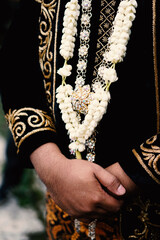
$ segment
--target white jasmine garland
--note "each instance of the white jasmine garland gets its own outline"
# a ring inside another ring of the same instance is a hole
[[[68,147],[72,149],[74,145],[74,150],[77,150],[81,152],[85,150],[85,142],[91,135],[98,123],[102,118],[107,106],[110,99],[110,95],[108,91],[106,95],[105,89],[101,88],[97,88],[97,90],[93,95],[93,100],[88,107],[88,113],[85,117],[83,123],[79,123],[76,112],[74,111],[72,107],[71,98],[73,91],[72,87],[68,84],[65,85],[62,85],[56,89],[57,94],[56,96],[58,101],[62,116],[62,118],[66,125],[66,129],[68,130],[68,134],[71,140],[76,141],[76,145],[71,143]]]
[[[112,82],[110,83],[117,81],[118,79],[116,71],[113,67],[107,68],[104,67],[102,76],[103,76],[104,81],[105,79],[106,85],[108,82]]]
[[[63,28],[62,33],[63,33],[61,41],[60,52],[61,56],[66,60],[68,60],[73,57],[73,53],[75,45],[74,44],[75,40],[75,36],[77,32],[77,22],[80,11],[80,7],[78,3],[78,0],[72,0],[66,4],[66,8],[63,21]]]
[[[119,63],[117,62],[122,62],[124,57],[125,57],[127,48],[126,47],[130,37],[131,31],[132,22],[134,21],[135,17],[136,10],[137,4],[136,0],[122,0],[119,5],[117,15],[116,13],[115,19],[113,23],[113,30],[111,35],[108,41],[109,45],[109,46],[108,50],[104,53],[104,59],[106,62],[111,62],[114,64]]]
[[[72,102],[72,96],[74,91],[71,85],[65,83],[66,77],[71,75],[72,66],[67,64],[68,60],[73,57],[75,42],[75,36],[77,33],[77,24],[80,8],[77,0],[71,0],[66,5],[63,23],[63,32],[60,49],[60,53],[64,59],[64,66],[57,71],[62,77],[62,85],[57,89],[57,93],[56,95],[60,110],[61,110],[62,118],[65,124],[69,137],[72,141],[69,147],[72,151],[76,151],[83,152],[86,147],[86,142],[93,133],[98,124],[106,112],[110,97],[109,88],[110,84],[118,80],[117,74],[115,69],[115,65],[120,62],[122,62],[126,54],[127,46],[130,37],[132,24],[135,18],[137,4],[136,0],[122,0],[119,5],[118,10],[113,23],[113,29],[108,41],[108,47],[104,54],[103,64],[99,67],[98,72],[97,80],[91,88],[95,90],[92,93],[92,99],[89,101],[87,110],[83,122],[81,122],[79,114],[73,109]],[[84,41],[83,46],[80,46],[79,53],[78,70],[81,71],[86,70],[87,66],[87,62],[79,58],[88,54],[88,47]],[[80,38],[88,41],[89,34],[88,30],[80,33]],[[91,4],[90,0],[82,1],[83,7],[87,9],[89,4]],[[87,15],[83,15],[82,20],[83,25],[90,20]],[[78,75],[76,82],[83,82],[85,79]],[[105,81],[105,87],[102,87],[98,76]]]
[[[71,75],[72,66],[71,65],[63,64],[65,65],[56,72],[63,77],[66,77]]]

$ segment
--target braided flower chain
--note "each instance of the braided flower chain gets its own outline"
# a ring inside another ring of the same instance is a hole
[[[99,122],[103,116],[106,112],[107,108],[110,98],[109,88],[112,83],[118,80],[117,73],[115,69],[115,65],[120,62],[122,62],[126,54],[127,49],[127,45],[130,37],[132,24],[134,20],[137,6],[137,0],[122,0],[119,5],[118,10],[113,23],[112,33],[111,34],[108,41],[108,46],[105,52],[103,57],[103,61],[98,70],[97,79],[95,83],[92,86],[93,91],[91,93],[91,89],[89,85],[84,85],[78,90],[82,93],[89,89],[88,99],[81,99],[89,103],[86,111],[85,109],[85,116],[82,122],[79,116],[73,107],[72,101],[72,97],[75,92],[70,84],[66,84],[66,78],[71,75],[72,66],[67,63],[69,59],[73,57],[74,50],[75,46],[75,37],[77,33],[77,22],[80,10],[79,11],[80,7],[77,0],[71,0],[66,4],[66,8],[63,23],[63,32],[60,50],[60,53],[64,59],[64,66],[58,70],[58,74],[62,75],[62,84],[57,90],[57,101],[62,114],[62,118],[66,126],[68,133],[69,137],[72,142],[69,147],[72,151],[76,151],[83,152],[86,147],[86,141],[93,133]],[[99,80],[101,78],[104,82],[103,86]],[[80,98],[80,103],[82,106],[82,102]]]

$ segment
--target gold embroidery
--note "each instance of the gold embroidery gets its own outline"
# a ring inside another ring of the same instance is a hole
[[[55,131],[55,127],[54,125],[51,117],[47,115],[47,113],[41,110],[30,108],[21,108],[23,109],[15,110],[11,111],[11,108],[8,113],[5,117],[6,117],[8,124],[13,136],[15,143],[17,147],[17,152],[19,152],[19,149],[23,141],[27,138],[33,134],[37,132],[48,130],[56,132]]]
[[[48,82],[44,81],[45,91],[48,103],[51,104],[52,103],[51,90],[51,82]]]
[[[52,69],[53,57],[53,52],[51,48],[52,46],[52,38],[53,36],[52,29],[53,31],[52,26],[57,3],[56,0],[51,0],[48,2],[47,3],[43,0],[39,0],[37,1],[41,3],[41,14],[39,22],[40,24],[40,33],[39,38],[40,42],[39,47],[39,57],[40,65],[44,78],[44,85],[46,92],[48,102],[51,108],[51,106],[51,80]],[[49,82],[50,80],[50,84]]]
[[[159,232],[160,226],[159,222],[160,216],[160,204],[152,201],[151,200],[141,196],[138,196],[129,203],[123,210],[121,215],[123,224],[120,226],[124,229],[122,229],[122,232],[126,233],[128,229],[130,229],[127,235],[127,239],[140,239],[138,240],[153,239],[158,240],[159,238]],[[128,226],[132,226],[133,227],[127,229],[125,224],[126,222]]]
[[[108,40],[112,26],[112,23],[114,19],[115,13],[114,7],[116,3],[116,1],[114,0],[101,0],[101,8],[102,8],[100,12],[99,26],[98,33],[99,37],[97,40],[97,48],[95,60],[95,63],[93,75],[95,78],[97,75],[97,71],[100,64],[101,64],[104,52],[106,49]]]
[[[54,78],[53,85],[53,104],[52,108],[54,109],[55,105],[55,101],[56,85],[56,75],[57,71],[56,67],[57,51],[57,45],[58,29],[58,21],[60,13],[60,8],[61,0],[58,0],[56,17],[55,24],[55,31],[54,46],[54,56],[53,71],[53,80]],[[52,116],[54,116],[54,120],[56,121],[55,114]]]
[[[148,166],[152,168],[152,164],[155,171],[159,176],[160,174],[160,170],[159,172],[157,164],[160,158],[160,147],[158,146],[153,145],[156,140],[157,140],[157,136],[155,136],[150,139],[146,141],[146,144],[150,145],[150,148],[145,148],[143,143],[140,147],[142,151],[142,155],[144,156],[144,160],[147,161],[148,161]],[[159,155],[156,155],[157,154]]]
[[[160,175],[160,170],[158,165],[160,161],[160,147],[154,144],[157,139],[157,135],[155,135],[140,146],[141,154],[138,154],[135,149],[132,151],[142,166],[146,171],[154,180],[155,181],[159,184],[160,184],[160,180],[156,177],[158,176],[154,176],[154,174],[159,175]]]
[[[43,1],[41,0],[35,0],[36,2],[41,3]]]

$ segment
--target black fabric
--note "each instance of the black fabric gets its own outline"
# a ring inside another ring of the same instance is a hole
[[[132,149],[136,149],[149,138],[157,133],[156,99],[155,90],[153,58],[152,19],[152,1],[143,1],[139,0],[138,5],[136,19],[133,25],[131,37],[127,49],[127,54],[123,63],[117,64],[117,72],[119,80],[111,86],[111,100],[106,114],[97,129],[96,156],[96,163],[104,167],[106,167],[118,161],[126,172],[140,186],[157,185],[142,167],[132,153]],[[30,0],[22,1],[21,8],[16,17],[5,42],[1,56],[1,69],[3,86],[2,91],[4,109],[7,114],[9,109],[19,109],[25,107],[31,107],[36,109],[40,109],[48,113],[51,117],[46,98],[43,82],[43,78],[39,63],[38,49],[39,43],[38,39],[39,29],[40,3]],[[38,132],[28,137],[22,144],[20,148],[19,157],[23,156],[25,165],[30,165],[29,158],[30,153],[43,144],[49,142],[56,142],[59,146],[61,150],[66,156],[71,157],[68,150],[69,139],[59,110],[58,104],[55,104],[56,129],[57,134],[51,131]],[[93,14],[91,30],[91,46],[89,52],[87,79],[88,84],[92,79],[93,69],[98,33],[100,1],[93,2]],[[59,51],[62,29],[62,20],[60,18],[58,24],[58,31],[57,46],[56,50],[57,58],[53,60],[56,65],[57,69],[63,65],[63,58],[59,55]],[[75,79],[78,48],[79,43],[77,39],[76,43],[75,56],[70,62],[73,66],[73,75],[67,79],[73,85]],[[60,8],[60,16],[62,18],[66,1],[62,1]],[[57,74],[56,79],[56,88],[61,84],[61,78]],[[54,37],[52,47],[54,50]],[[81,26],[79,21],[78,29]],[[53,37],[55,33],[53,28]]]
[[[8,108],[20,108],[24,105],[25,107],[30,106],[38,107],[42,104],[45,109],[46,102],[43,87],[42,75],[39,64],[38,47],[39,43],[38,39],[39,27],[38,22],[40,11],[40,5],[34,1],[30,0],[28,1],[22,1],[21,6],[19,10],[16,15],[12,25],[4,42],[1,54],[1,60],[2,62],[1,67],[3,91],[3,103],[5,112],[8,111]],[[41,94],[38,93],[41,92]]]
[[[38,37],[39,33],[39,19],[41,8],[40,4],[32,0],[24,0],[20,3],[20,7],[16,14],[12,24],[5,39],[3,47],[1,51],[0,62],[1,62],[0,66],[2,90],[2,97],[3,105],[5,113],[8,113],[9,109],[16,110],[29,107],[35,109],[39,109],[46,112],[50,115],[50,112],[47,104],[46,97],[44,89],[43,80],[43,76],[40,68],[39,61],[39,56],[38,51],[39,41]],[[43,132],[34,134],[33,138],[31,137],[28,144],[28,141],[23,142],[19,152],[20,161],[24,161],[24,166],[31,166],[29,158],[31,152],[35,150],[39,146],[47,142],[55,141],[54,132],[48,131]]]
[[[127,49],[127,54],[123,63],[117,64],[117,69],[119,80],[111,86],[111,100],[106,114],[97,128],[98,134],[97,133],[96,154],[96,163],[104,167],[106,167],[118,161],[128,174],[137,184],[146,185],[150,182],[150,184],[155,184],[135,158],[132,153],[132,149],[137,148],[147,139],[157,133],[156,106],[153,57],[152,21],[152,2],[139,1],[137,10],[136,19],[133,25],[131,37]],[[62,135],[65,132],[67,134],[65,127],[61,119],[61,115],[58,110],[58,106],[56,104],[57,133],[58,131],[57,137]],[[67,155],[68,149],[63,146],[67,146],[69,142],[69,138],[64,138],[59,140],[59,145],[62,151]],[[63,63],[63,61],[59,63],[60,56],[58,57],[57,68],[59,68]],[[89,56],[89,63],[94,57],[94,51]],[[92,44],[93,50],[97,39],[93,39]],[[74,81],[73,76],[68,81]],[[60,77],[56,82],[60,83]],[[91,79],[91,75],[88,79]],[[92,64],[91,66],[90,71],[92,68]]]

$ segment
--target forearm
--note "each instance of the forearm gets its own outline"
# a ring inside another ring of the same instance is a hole
[[[36,171],[43,182],[47,185],[47,184],[49,181],[50,171],[54,172],[55,169],[58,169],[58,164],[63,166],[63,162],[66,161],[66,157],[63,155],[58,147],[55,143],[46,143],[38,148],[30,155],[30,159]]]

